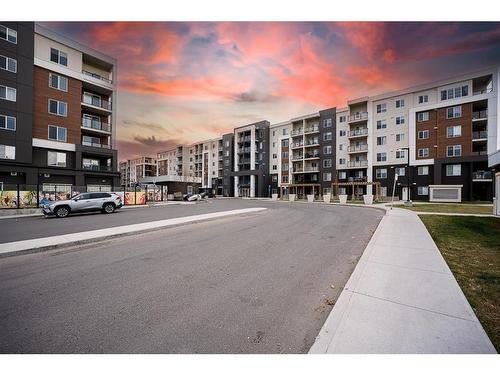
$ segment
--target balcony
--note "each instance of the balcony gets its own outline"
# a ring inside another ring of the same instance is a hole
[[[296,143],[291,143],[290,146],[291,149],[301,148],[305,145],[301,142],[294,142]]]
[[[297,155],[293,155],[291,159],[293,161],[301,161],[303,158],[303,154],[299,154]]]
[[[305,153],[304,158],[305,159],[315,159],[320,157],[320,155],[317,151],[316,153]]]
[[[488,116],[488,111],[486,110],[483,110],[479,111],[474,111],[472,114],[472,120],[486,120]]]
[[[368,112],[358,112],[348,117],[348,122],[351,123],[357,122],[364,121],[368,119]]]
[[[108,84],[112,84],[112,80],[109,79],[101,76],[101,75],[85,70],[82,70],[82,74],[88,77],[90,77],[98,80]]]
[[[111,146],[107,144],[103,144],[95,142],[83,141],[82,141],[81,145],[86,146],[99,148],[110,149],[111,147]]]
[[[247,136],[243,137],[239,137],[237,141],[240,143],[245,142],[250,142],[251,140],[251,136]]]
[[[82,120],[81,127],[85,129],[111,134],[111,126],[110,124],[101,122],[101,121],[90,118],[83,117]]]
[[[472,173],[472,177],[473,181],[492,181],[492,172],[490,171],[477,171]]]
[[[368,145],[366,144],[361,144],[363,145],[359,145],[349,146],[347,150],[349,154],[350,153],[356,153],[367,152],[368,150]]]
[[[303,134],[304,132],[302,128],[301,128],[299,129],[298,129],[291,131],[291,136],[293,137],[298,136]]]
[[[347,167],[350,168],[361,168],[369,166],[367,160],[362,160],[360,161],[348,161],[347,163]]]
[[[363,129],[359,129],[348,131],[347,134],[348,138],[363,137],[368,135],[368,128],[361,128]]]
[[[89,106],[95,109],[103,110],[107,112],[111,112],[112,108],[112,105],[110,101],[104,100],[97,96],[86,94],[82,94],[82,104],[88,106]]]
[[[319,132],[319,126],[312,126],[314,127],[306,128],[304,132],[306,134],[307,134]]]
[[[482,155],[488,155],[487,150],[478,150],[480,151],[475,151],[471,152],[471,155],[477,156]]]
[[[245,153],[249,153],[251,152],[251,148],[249,147],[242,147],[244,148],[239,148],[237,151],[238,154]]]
[[[306,142],[304,147],[308,147],[319,146],[319,140],[312,140],[314,141]]]
[[[93,171],[106,172],[110,172],[112,171],[112,167],[110,166],[92,165],[82,165],[82,169],[85,170]]]
[[[472,140],[475,141],[483,141],[487,140],[488,135],[487,131],[474,131],[472,134]]]

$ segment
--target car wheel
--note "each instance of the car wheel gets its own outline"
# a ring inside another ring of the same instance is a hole
[[[69,211],[70,212],[68,207],[63,206],[56,209],[55,212],[56,217],[61,218],[67,217],[69,215]]]
[[[115,206],[113,204],[109,203],[108,203],[104,205],[103,208],[104,213],[109,214],[113,213],[115,210]]]

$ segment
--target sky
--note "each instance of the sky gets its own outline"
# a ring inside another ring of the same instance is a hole
[[[185,144],[217,137],[239,126],[262,120],[275,123],[330,107],[344,107],[349,99],[391,91],[475,70],[500,63],[500,23],[359,22],[79,22],[53,22],[44,24],[51,29],[118,59],[117,146],[120,160],[146,155],[150,156],[179,144]]]

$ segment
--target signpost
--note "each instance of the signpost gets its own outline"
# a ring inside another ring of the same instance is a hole
[[[395,190],[396,182],[398,178],[398,174],[396,172],[395,174],[393,186],[393,189],[391,203],[391,209],[392,211],[393,205]]]

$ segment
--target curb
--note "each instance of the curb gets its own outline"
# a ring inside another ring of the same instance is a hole
[[[158,230],[214,220],[221,218],[265,211],[268,208],[248,208],[235,210],[217,212],[163,220],[121,226],[63,235],[5,243],[0,244],[0,258],[24,254],[34,253],[64,247],[89,243],[125,236],[143,233]]]

